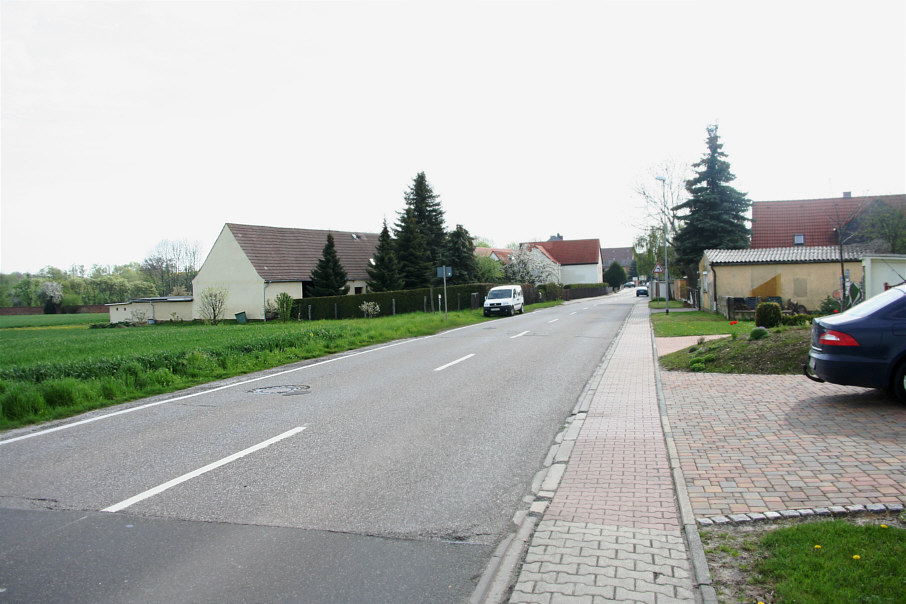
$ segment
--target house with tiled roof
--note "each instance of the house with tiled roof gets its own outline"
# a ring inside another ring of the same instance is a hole
[[[475,248],[474,255],[481,257],[488,257],[504,265],[509,264],[511,256],[514,254],[514,250],[507,248],[500,248],[482,247],[480,246]]]
[[[757,201],[752,203],[752,227],[751,248],[776,248],[790,246],[823,246],[839,244],[836,228],[845,225],[844,240],[848,238],[858,228],[860,220],[874,205],[881,204],[898,207],[906,207],[906,194],[853,197],[845,193],[843,197],[818,199],[775,201]]]
[[[610,267],[613,262],[617,262],[628,274],[634,261],[633,247],[620,247],[618,248],[601,248],[600,253],[604,270]]]
[[[531,242],[522,244],[527,250],[539,252],[560,266],[560,284],[587,284],[603,282],[603,270],[600,243],[599,239],[569,240],[560,239],[543,242]]]
[[[312,282],[311,273],[322,256],[328,233],[332,234],[339,259],[348,276],[351,294],[365,292],[368,268],[378,242],[379,234],[326,230],[274,227],[226,223],[193,282],[193,290],[196,296],[210,286],[228,289],[224,318],[230,318],[243,311],[248,319],[263,319],[267,301],[274,301],[279,293],[286,292],[296,299],[305,298],[305,288]],[[193,316],[200,318],[197,304]]]
[[[725,311],[720,301],[729,298],[778,297],[785,303],[792,300],[810,310],[817,310],[828,296],[838,296],[841,289],[841,249],[837,246],[792,246],[771,248],[731,249],[706,249],[699,266],[702,309]],[[863,246],[843,246],[843,271],[850,283],[861,284],[863,277],[862,259],[872,252]]]

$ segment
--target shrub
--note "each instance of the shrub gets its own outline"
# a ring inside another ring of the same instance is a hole
[[[779,326],[781,323],[782,312],[779,304],[775,302],[763,302],[757,305],[755,313],[755,324],[760,327],[771,328]]]
[[[367,301],[361,304],[359,308],[363,313],[365,318],[372,318],[378,316],[380,313],[380,306],[375,302],[371,302]]]
[[[763,339],[769,336],[770,332],[763,326],[759,326],[752,330],[748,339],[750,341],[755,341]]]
[[[690,363],[690,368],[692,371],[699,372],[704,371],[705,367],[705,364],[703,360],[699,358],[694,358]]]
[[[294,301],[292,296],[286,292],[280,292],[276,297],[276,301],[279,317],[282,322],[288,321],[291,317]]]
[[[796,314],[792,315],[781,315],[781,324],[787,326],[799,326],[809,324],[811,321],[811,316],[807,314]]]
[[[835,313],[840,312],[841,306],[840,302],[828,296],[822,301],[820,308],[821,314],[831,314]]]

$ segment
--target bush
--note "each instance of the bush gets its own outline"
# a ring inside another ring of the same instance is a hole
[[[276,302],[278,309],[278,314],[281,321],[284,322],[288,321],[291,317],[294,301],[292,296],[286,292],[280,292],[276,298]]]
[[[840,302],[828,296],[822,302],[820,308],[820,312],[825,315],[840,312],[841,306]]]
[[[770,332],[763,326],[759,326],[752,330],[748,339],[750,341],[755,341],[763,339],[769,336]]]
[[[811,316],[807,314],[797,314],[793,315],[782,315],[781,320],[781,324],[785,326],[799,326],[809,324],[811,321]]]
[[[755,313],[755,324],[760,327],[771,328],[779,326],[781,323],[782,312],[779,304],[775,302],[763,302],[757,305]]]

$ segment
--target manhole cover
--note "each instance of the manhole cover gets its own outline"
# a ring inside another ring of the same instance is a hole
[[[310,387],[306,385],[280,385],[278,386],[273,386],[257,388],[250,391],[251,393],[262,394],[275,394],[288,395],[307,394]]]

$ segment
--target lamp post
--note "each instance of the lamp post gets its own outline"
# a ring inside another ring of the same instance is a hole
[[[666,291],[665,298],[665,313],[669,315],[669,274],[667,250],[668,250],[667,237],[667,227],[666,216],[663,217],[664,243],[664,258],[665,256],[664,270]],[[662,185],[662,196],[665,209],[666,207],[666,178],[662,176],[655,176],[656,180],[660,181]]]

